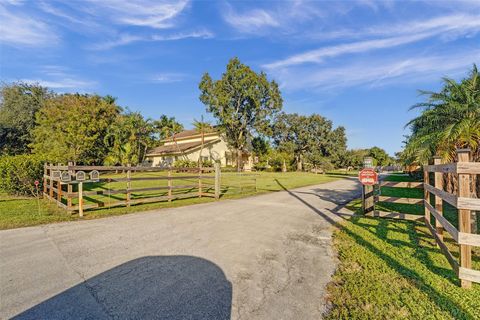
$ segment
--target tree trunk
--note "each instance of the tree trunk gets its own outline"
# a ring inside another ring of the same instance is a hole
[[[242,170],[242,151],[241,149],[237,149],[237,172],[241,172]]]
[[[200,170],[202,169],[203,165],[202,155],[204,146],[204,132],[202,128],[201,144],[201,148],[200,151],[199,158],[198,162]]]
[[[297,171],[302,171],[303,167],[302,169],[302,165],[301,156],[299,155],[295,157],[297,158],[296,159]]]

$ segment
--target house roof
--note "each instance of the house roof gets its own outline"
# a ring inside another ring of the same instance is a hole
[[[196,142],[192,142],[177,144],[165,145],[157,147],[152,149],[147,152],[147,156],[159,155],[176,154],[180,154],[185,152],[196,148],[201,146],[201,141],[194,141]],[[220,139],[214,139],[216,140],[205,141],[204,146],[220,141]]]
[[[196,137],[200,137],[201,136],[201,132],[200,132],[196,129],[192,129],[188,130],[185,130],[163,140],[164,141],[169,141],[181,139]],[[214,129],[214,130],[210,132],[205,132],[204,135],[207,136],[214,135],[218,135],[218,131]]]

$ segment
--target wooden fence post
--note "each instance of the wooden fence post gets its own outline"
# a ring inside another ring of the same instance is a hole
[[[375,203],[374,190],[374,186],[368,185],[362,185],[362,205],[363,213],[365,214],[376,211],[375,210]]]
[[[199,173],[198,180],[199,178],[198,185],[198,197],[201,198],[202,194],[202,167],[199,167]]]
[[[50,166],[50,173],[49,186],[50,190],[49,188],[49,194],[50,200],[53,200],[53,184],[52,173],[51,175],[52,171],[52,170]],[[53,164],[50,164],[51,167]]]
[[[171,168],[169,168],[168,175],[168,201],[171,202],[172,200],[172,172]]]
[[[465,197],[467,198],[471,197],[470,186],[470,174],[458,174],[458,197]],[[467,233],[471,233],[471,215],[470,210],[460,209],[458,210],[459,218],[459,232]],[[471,246],[460,244],[460,267],[465,268],[472,269],[472,264],[471,258],[472,253]],[[470,162],[470,149],[457,149],[458,163]],[[471,281],[467,280],[461,279],[461,288],[471,288]]]
[[[215,173],[215,199],[217,199],[218,200],[220,196],[220,185],[221,179],[220,175],[221,171],[220,167],[220,163],[216,162],[214,165]]]
[[[430,185],[429,178],[429,172],[424,168],[423,172],[424,182],[424,200],[430,204],[430,196],[429,192],[425,186],[426,185]],[[424,216],[426,222],[431,223],[430,214],[430,212],[426,206],[424,206]]]
[[[79,201],[78,205],[79,211],[79,217],[83,217],[83,182],[79,182],[78,187],[78,197]]]
[[[47,192],[47,179],[46,177],[48,172],[47,169],[47,163],[44,163],[44,169],[43,186],[43,194],[45,195]]]
[[[61,180],[60,178],[57,182],[57,201],[61,203],[62,195],[62,187]],[[58,163],[58,167],[59,166],[62,164]]]
[[[435,186],[437,189],[444,190],[443,185],[443,174],[440,172],[435,172],[434,176],[434,180]],[[441,216],[442,214],[443,216],[443,201],[439,196],[435,196],[435,208]],[[443,229],[442,225],[438,219],[435,219],[436,232],[438,236],[439,239],[443,241]],[[434,159],[434,165],[438,165],[442,164],[442,160],[440,156],[435,156]]]
[[[127,164],[128,169],[127,172],[127,185],[126,202],[126,206],[129,207],[130,207],[131,193],[130,191],[131,187],[131,175],[130,164]]]
[[[71,193],[73,193],[73,185],[69,182],[68,181],[67,188],[67,192],[69,195],[67,198],[67,210],[70,210],[72,206],[72,200]],[[73,162],[69,161],[68,164],[69,168],[71,166],[73,166]],[[71,176],[73,176],[73,174],[72,170],[67,170],[70,172]]]

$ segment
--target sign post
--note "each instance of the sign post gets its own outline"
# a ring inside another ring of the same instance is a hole
[[[370,167],[370,168],[367,167],[359,172],[359,180],[362,184],[362,210],[364,214],[366,214],[374,211],[374,185],[378,183],[378,176],[374,169]],[[367,165],[369,162],[363,162]]]

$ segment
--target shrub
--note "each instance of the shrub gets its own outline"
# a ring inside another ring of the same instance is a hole
[[[198,163],[197,161],[189,160],[178,160],[174,162],[173,167],[176,168],[196,168],[198,167]],[[204,167],[213,167],[214,165],[213,161],[209,160],[203,160],[202,165]]]
[[[36,195],[34,183],[37,179],[40,183],[39,190],[41,190],[43,172],[43,168],[45,160],[35,155],[17,155],[15,156],[4,156],[0,157],[0,190],[12,195]]]

